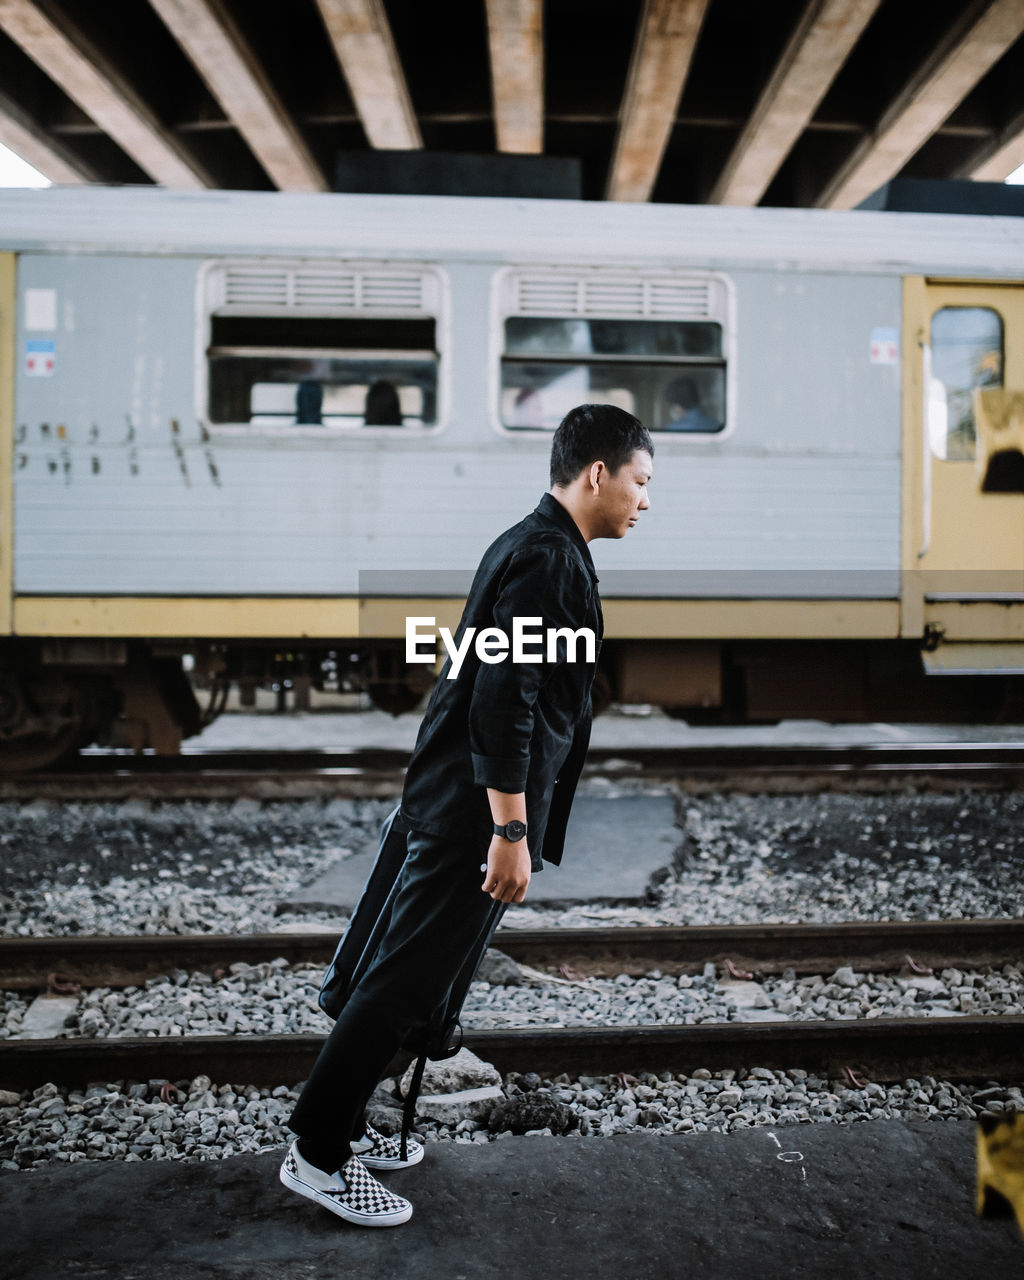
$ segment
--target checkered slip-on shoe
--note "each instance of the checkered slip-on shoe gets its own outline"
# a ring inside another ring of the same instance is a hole
[[[371,1126],[367,1124],[365,1137],[351,1143],[351,1150],[366,1167],[375,1169],[388,1170],[411,1166],[420,1162],[425,1154],[421,1144],[411,1139],[407,1140],[407,1158],[402,1160],[400,1142],[398,1138],[388,1137],[378,1132]]]
[[[315,1202],[347,1221],[357,1225],[377,1227],[397,1226],[408,1221],[412,1214],[412,1206],[409,1201],[392,1193],[375,1179],[355,1157],[350,1157],[338,1172],[329,1175],[313,1167],[299,1155],[294,1141],[280,1170],[280,1180],[286,1187]]]

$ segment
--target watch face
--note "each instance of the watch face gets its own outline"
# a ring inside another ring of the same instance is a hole
[[[517,841],[521,839],[525,836],[527,829],[526,824],[519,820],[512,820],[505,825],[506,838],[512,841]]]

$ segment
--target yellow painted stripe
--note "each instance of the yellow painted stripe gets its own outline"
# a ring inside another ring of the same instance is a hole
[[[9,634],[12,628],[13,562],[13,481],[14,391],[16,322],[16,262],[14,253],[1,253],[0,258],[0,634]]]
[[[899,603],[895,600],[609,600],[604,602],[605,637],[661,639],[684,638],[704,639],[869,638],[896,637],[899,629]]]
[[[17,597],[14,610],[15,632],[27,636],[190,638],[261,638],[288,639],[403,638],[407,616],[434,617],[436,626],[456,627],[463,604],[461,599],[387,598],[376,599],[238,598]],[[899,606],[896,600],[610,600],[604,601],[605,633],[608,639],[684,639],[889,638],[899,634]]]
[[[434,628],[444,626],[454,633],[459,623],[465,602],[464,598],[417,598],[365,598],[360,603],[360,636],[368,638],[384,638],[405,637],[406,619],[412,617],[435,618]],[[421,632],[427,632],[427,623],[418,627]]]
[[[175,638],[214,638],[285,637],[295,639],[344,637],[358,634],[358,608],[355,599],[187,598],[71,597],[16,597],[14,604],[14,628],[17,634],[27,636],[61,636]]]

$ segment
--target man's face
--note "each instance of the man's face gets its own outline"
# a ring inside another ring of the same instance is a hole
[[[652,456],[645,450],[637,450],[615,473],[604,470],[599,479],[599,500],[596,514],[600,517],[599,529],[594,536],[621,538],[636,524],[640,512],[650,507],[647,488],[653,473]]]

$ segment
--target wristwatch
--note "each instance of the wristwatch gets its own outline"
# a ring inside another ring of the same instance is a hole
[[[521,820],[513,819],[504,825],[494,824],[493,829],[494,834],[502,837],[511,842],[517,842],[525,837],[527,833],[527,823]]]

